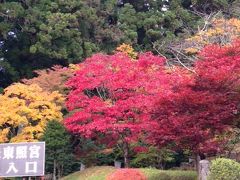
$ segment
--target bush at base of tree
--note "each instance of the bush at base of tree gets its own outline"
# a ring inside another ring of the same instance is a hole
[[[164,169],[172,163],[175,163],[176,160],[174,158],[174,152],[170,150],[165,148],[159,149],[155,147],[151,146],[150,148],[143,151],[138,152],[130,162],[131,167],[137,167],[135,168],[146,167],[154,167],[162,169]]]
[[[139,171],[135,169],[122,169],[118,170],[111,174],[105,179],[110,180],[134,180],[132,179],[137,180],[146,180],[146,176],[145,178],[144,174]]]
[[[218,158],[218,159],[212,161],[211,168],[210,166],[210,171],[209,180],[239,180],[240,178],[240,164],[237,162],[233,160],[229,159],[222,158]]]

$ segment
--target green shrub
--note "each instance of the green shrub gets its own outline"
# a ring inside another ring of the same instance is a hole
[[[148,180],[197,180],[197,173],[194,171],[190,171],[172,170],[160,170],[152,168],[144,168],[142,170],[147,177]]]
[[[150,175],[152,176],[147,179],[149,180],[171,180],[171,178],[168,174],[164,173],[159,173],[161,174],[156,174]]]
[[[174,153],[171,151],[167,149],[158,149],[155,147],[151,146],[148,150],[149,151],[145,152],[137,153],[130,163],[131,167],[137,167],[135,168],[145,167],[149,167],[164,168],[169,163],[174,162]]]
[[[240,164],[233,160],[223,158],[219,158],[217,159],[212,161],[212,163],[210,169],[210,174],[208,179],[211,180],[240,180]]]
[[[171,178],[171,180],[197,180],[197,172],[193,171],[179,171],[181,170],[175,171],[170,171],[169,169],[168,173],[170,174],[168,174]]]

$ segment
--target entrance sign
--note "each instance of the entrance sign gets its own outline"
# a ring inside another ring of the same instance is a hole
[[[14,177],[33,176],[44,176],[45,152],[45,142],[29,142],[27,143],[10,143],[0,144],[0,177]]]

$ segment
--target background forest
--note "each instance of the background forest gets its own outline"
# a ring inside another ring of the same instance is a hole
[[[23,78],[30,78],[34,76],[34,70],[52,67],[52,65],[58,64],[66,66],[70,63],[77,63],[97,52],[102,52],[111,53],[118,46],[123,43],[131,44],[138,51],[152,51],[156,53],[156,47],[163,53],[168,53],[168,47],[175,42],[180,43],[185,37],[190,36],[195,33],[198,29],[203,27],[205,17],[220,11],[225,17],[237,17],[238,1],[216,0],[207,1],[201,0],[173,0],[169,1],[165,0],[140,0],[136,1],[120,0],[94,0],[82,1],[76,0],[64,1],[58,0],[54,1],[46,0],[37,1],[31,0],[16,1],[12,0],[2,0],[0,8],[0,35],[1,59],[0,63],[1,67],[1,87],[3,88]]]
[[[197,168],[199,159],[215,157],[223,157],[232,158],[239,161],[240,141],[239,103],[240,97],[239,87],[240,61],[240,0],[37,0],[0,0],[0,143],[31,141],[45,141],[47,146],[46,154],[46,173],[53,174],[53,180],[79,170],[81,163],[87,166],[113,165],[114,161],[120,161],[126,167],[154,167],[160,169],[176,168],[185,163],[185,169]],[[217,180],[215,175],[221,171],[213,168],[211,178]],[[240,165],[236,164],[236,171],[232,173],[238,178]],[[216,161],[217,167],[221,162]]]

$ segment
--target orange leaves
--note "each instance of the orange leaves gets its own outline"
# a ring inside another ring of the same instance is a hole
[[[185,51],[188,55],[193,55],[197,53],[198,53],[199,50],[198,49],[193,47],[188,47],[190,48],[186,48]]]
[[[210,22],[211,26],[210,28],[206,28],[200,31],[193,36],[187,39],[186,42],[189,46],[185,48],[185,52],[190,55],[194,55],[195,54],[205,46],[211,44],[218,44],[223,45],[230,44],[234,40],[240,36],[240,20],[235,18],[227,19],[220,18],[218,19],[214,19]]]
[[[137,54],[134,50],[132,46],[124,43],[122,44],[118,47],[116,49],[117,51],[122,52],[129,56],[130,58],[135,59],[137,58]]]
[[[73,71],[74,72],[80,69],[80,65],[73,64],[69,64],[69,69]],[[66,67],[65,70],[67,70]]]
[[[30,79],[23,79],[22,82],[27,85],[36,84],[40,87],[45,91],[51,92],[55,91],[59,91],[60,93],[64,95],[67,93],[67,89],[65,85],[65,83],[69,77],[73,76],[74,72],[79,69],[79,67],[75,65],[72,64],[68,67],[70,68],[64,68],[60,66],[55,66],[49,69],[39,70],[35,71],[38,76],[34,78]]]

